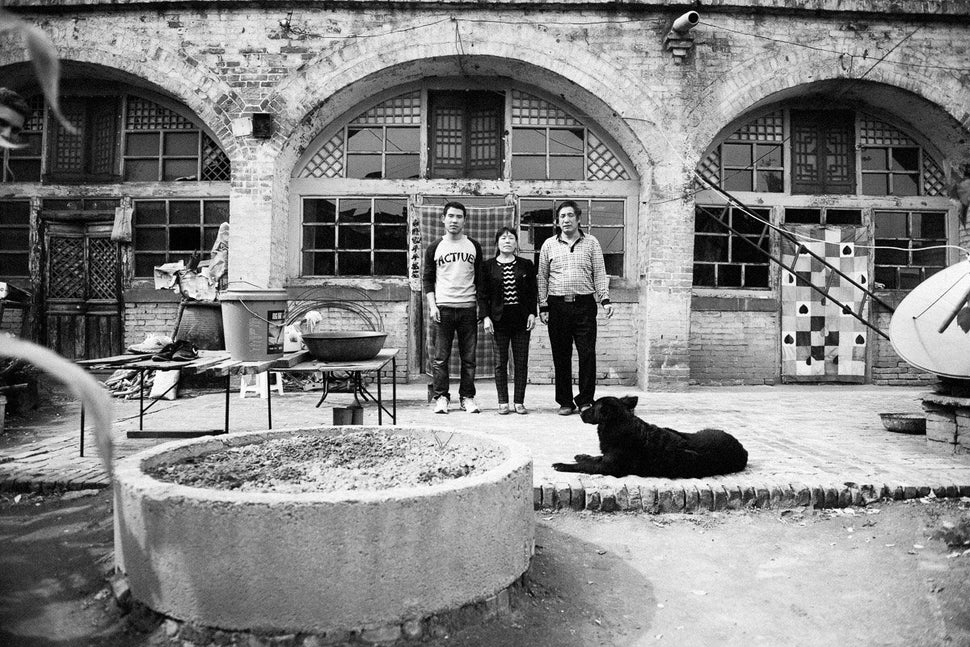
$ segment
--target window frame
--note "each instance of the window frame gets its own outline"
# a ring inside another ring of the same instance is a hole
[[[31,224],[31,205],[29,199],[16,198],[0,200],[0,212],[12,204],[23,205],[26,211],[26,219],[22,224],[6,223],[0,217],[0,241],[8,240],[9,232],[21,232],[26,240],[26,244],[22,250],[0,248],[0,267],[5,268],[0,276],[4,280],[13,280],[17,282],[30,279],[30,260],[31,250],[30,246]],[[22,261],[25,272],[21,274],[13,274],[8,272],[6,268],[12,267],[9,259],[14,257],[22,257]]]
[[[229,208],[229,197],[184,197],[140,197],[132,200],[132,266],[133,278],[137,280],[152,278],[152,274],[139,273],[140,266],[147,258],[151,267],[187,259],[195,252],[199,252],[202,260],[210,260],[211,250],[220,226],[224,222],[228,222]],[[172,230],[197,228],[199,245],[194,249],[182,248],[174,249],[171,240]],[[173,222],[171,206],[175,203],[198,203],[198,223]],[[138,207],[147,203],[164,203],[164,222],[139,222]],[[162,247],[142,248],[138,239],[145,232],[164,232],[164,242]],[[206,205],[214,203],[225,204],[226,219],[215,222],[206,222]]]
[[[711,212],[716,209],[729,216],[729,224],[735,228],[735,213],[745,217],[736,206],[724,204],[705,204],[695,203],[693,235],[694,253],[692,269],[692,284],[695,289],[740,291],[741,290],[762,293],[773,290],[775,272],[772,267],[772,262],[767,255],[774,254],[776,235],[767,225],[763,225],[763,231],[759,234],[752,233],[747,236],[742,230],[740,235],[718,224],[714,224],[715,229],[699,232],[698,224],[702,211],[710,218],[715,219]],[[698,259],[698,242],[708,238],[714,240],[725,240],[725,258],[720,260]],[[752,247],[739,239],[762,238],[765,243],[760,247],[766,254],[763,262],[755,262],[736,258],[743,248],[747,254]],[[718,280],[722,268],[738,268],[740,284],[734,285],[723,283]],[[748,284],[745,280],[749,267],[763,268],[765,274],[764,285]],[[709,266],[713,269],[714,284],[697,284],[697,269]],[[769,222],[774,222],[773,209],[759,207],[749,209]]]

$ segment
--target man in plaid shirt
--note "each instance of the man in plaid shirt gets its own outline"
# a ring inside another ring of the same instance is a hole
[[[573,201],[565,201],[556,208],[556,220],[561,232],[545,240],[540,251],[537,274],[540,319],[548,328],[555,372],[556,400],[559,405],[559,415],[570,415],[591,405],[594,400],[596,373],[596,366],[597,302],[602,305],[609,319],[613,314],[613,307],[610,302],[608,281],[602,249],[596,237],[583,233],[579,226],[581,208]],[[573,397],[571,365],[573,344],[577,349],[579,376],[579,393]]]

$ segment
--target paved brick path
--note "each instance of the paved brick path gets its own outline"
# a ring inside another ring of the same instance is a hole
[[[400,386],[398,390],[399,424],[469,429],[519,441],[530,449],[534,458],[536,508],[634,509],[655,512],[742,507],[846,507],[883,497],[970,496],[970,455],[958,455],[922,437],[884,431],[877,413],[889,411],[920,412],[920,389],[856,386],[794,386],[699,388],[673,393],[645,393],[622,387],[600,387],[598,395],[639,395],[638,415],[657,424],[691,432],[705,426],[721,427],[737,436],[750,452],[749,468],[739,474],[699,480],[676,480],[560,474],[549,467],[554,461],[568,461],[577,453],[599,454],[594,427],[582,423],[578,417],[557,417],[552,387],[530,385],[526,401],[533,413],[527,416],[497,416],[491,382],[479,383],[479,402],[486,410],[478,416],[455,410],[446,416],[431,414],[424,383]],[[89,433],[87,457],[78,457],[77,415],[66,415],[43,432],[47,439],[0,452],[0,488],[17,489],[61,486],[75,489],[108,486]],[[178,428],[190,424],[204,428],[222,428],[224,395],[210,392],[161,403],[145,418],[145,429]],[[350,395],[334,393],[320,409],[315,408],[319,393],[288,393],[273,398],[274,428],[329,424],[333,421],[330,406],[348,406]],[[137,403],[118,399],[115,412],[116,456],[121,457],[164,441],[126,438],[125,431],[137,429]],[[267,424],[265,401],[250,397],[242,401],[234,391],[230,411],[232,431],[263,430]],[[373,406],[365,410],[365,424],[377,424]]]

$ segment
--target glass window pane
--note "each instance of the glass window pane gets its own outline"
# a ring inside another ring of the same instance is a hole
[[[889,191],[888,186],[888,174],[874,174],[868,173],[862,175],[862,193],[865,195],[888,195]]]
[[[546,179],[546,158],[543,156],[519,155],[513,155],[511,170],[512,179]]]
[[[771,145],[759,144],[755,146],[756,163],[759,168],[776,167],[783,167],[783,149],[781,145]]]
[[[695,263],[693,267],[693,284],[697,286],[715,287],[715,266],[710,264],[705,264]]]
[[[886,170],[888,167],[888,151],[884,148],[877,148],[867,147],[863,149],[861,157],[863,170]]]
[[[946,267],[946,249],[939,246],[941,241],[928,241],[924,243],[920,242],[913,242],[914,251],[912,255],[914,264],[925,266]],[[932,247],[935,249],[930,249],[922,250],[923,247]]]
[[[922,271],[918,268],[899,268],[899,289],[907,290],[915,288],[922,280]]]
[[[29,230],[25,228],[5,228],[0,231],[0,249],[12,251],[18,251],[27,249],[29,242]],[[2,273],[6,273],[6,268],[4,268]]]
[[[150,181],[155,182],[159,181],[159,162],[156,160],[134,160],[128,159],[124,161],[125,169],[124,176],[126,181]]]
[[[319,249],[333,249],[335,245],[335,227],[331,225],[323,225],[319,226],[304,226],[303,231],[303,246],[304,250]]]
[[[378,154],[348,154],[346,175],[348,178],[369,179],[380,179],[382,176],[382,155]]]
[[[347,148],[347,152],[381,152],[383,149],[383,141],[382,128],[352,128],[348,129]]]
[[[311,253],[304,253],[303,258],[303,266],[302,271],[303,275],[316,275],[320,276],[333,275],[335,272],[335,254],[332,252],[315,252]]]
[[[549,134],[549,152],[553,155],[559,154],[566,155],[576,155],[580,156],[584,155],[584,129],[550,129]]]
[[[756,263],[762,263],[767,262],[767,258],[761,248],[757,246],[759,240],[748,237],[741,237],[733,236],[731,239],[732,250],[731,259],[733,262]]]
[[[374,252],[374,275],[402,275],[406,274],[407,260],[407,255],[402,253]]]
[[[875,229],[875,236],[878,238],[903,238],[909,235],[907,227],[907,214],[904,212],[874,211]]]
[[[355,253],[341,252],[338,259],[339,267],[338,275],[344,276],[349,275],[371,275],[370,256],[370,252]]]
[[[761,288],[768,287],[769,281],[769,269],[767,265],[748,265],[744,267],[744,286],[750,288]]]
[[[752,145],[748,144],[732,143],[726,143],[722,145],[722,162],[724,166],[735,167],[748,167],[752,165]]]
[[[875,268],[874,277],[875,282],[882,285],[886,289],[898,289],[898,281],[896,267],[881,267],[877,264]]]
[[[696,260],[712,262],[717,261],[728,261],[728,238],[724,236],[713,236],[700,234],[695,236],[694,241],[694,255]]]
[[[209,224],[219,224],[229,221],[229,201],[210,201],[205,202],[203,208],[204,213],[203,218],[204,223]]]
[[[174,156],[197,157],[199,154],[199,132],[180,132],[176,133],[170,132],[164,135],[163,153],[167,156]]]
[[[522,199],[520,203],[521,216],[520,221],[523,225],[528,224],[552,224],[554,215],[551,202],[547,200],[534,200]]]
[[[41,180],[41,162],[39,159],[33,160],[26,160],[10,159],[7,168],[7,177],[9,181],[22,182],[36,182]]]
[[[195,180],[198,176],[198,159],[190,159],[186,160],[164,160],[163,165],[163,181],[178,181]]]
[[[418,178],[420,173],[420,158],[418,154],[408,155],[392,155],[388,154],[385,159],[386,169],[385,178],[390,179],[411,179]]]
[[[724,169],[722,184],[723,188],[729,191],[753,191],[753,172],[749,170],[729,169]]]
[[[406,222],[407,218],[407,205],[406,200],[396,199],[375,199],[374,204],[374,222],[401,223]]]
[[[10,149],[9,153],[11,157],[34,157],[42,155],[42,146],[43,138],[41,133],[29,133],[20,135],[19,144],[24,148]]]
[[[907,171],[914,172],[918,171],[919,165],[919,149],[915,148],[893,148],[892,153],[892,170],[897,171]]]
[[[197,201],[171,201],[169,204],[169,213],[170,223],[175,224],[200,224],[200,203]]]
[[[875,244],[878,247],[875,251],[875,263],[878,265],[907,265],[910,261],[910,255],[908,251],[909,245],[909,239],[883,239],[877,238]]]
[[[338,221],[341,223],[371,223],[371,199],[349,199],[345,198],[340,200],[339,206],[340,210]]]
[[[783,192],[784,186],[783,171],[758,171],[756,175],[758,184],[756,190],[760,192]]]
[[[725,233],[727,230],[723,225],[719,224],[722,219],[726,222],[730,221],[725,209],[718,207],[711,207],[697,206],[695,209],[695,219],[694,228],[696,233]]]
[[[828,209],[826,212],[826,223],[832,225],[860,225],[862,222],[862,212],[858,210],[848,210]]]
[[[4,277],[25,277],[29,275],[28,253],[5,253],[0,256],[0,264],[4,269]]]
[[[597,225],[605,226],[609,225],[620,226],[624,226],[624,211],[625,203],[622,201],[611,201],[593,200],[590,206],[589,215],[589,221]]]
[[[134,208],[133,221],[135,225],[152,224],[167,224],[165,202],[157,201],[139,201],[134,203]]]
[[[406,228],[402,225],[385,225],[383,226],[375,226],[374,231],[374,249],[406,249]]]
[[[549,162],[549,179],[554,180],[580,180],[585,179],[585,157],[550,157]]]
[[[752,215],[750,216],[746,213],[738,209],[732,209],[730,222],[733,228],[740,232],[750,234],[761,234],[764,230],[766,226],[763,221],[770,221],[770,212],[763,209],[747,209]]]
[[[29,203],[25,202],[0,202],[0,225],[29,225]]]
[[[203,227],[203,248],[206,252],[208,256],[218,237],[218,227],[210,227]]]
[[[893,190],[892,194],[896,196],[914,196],[918,194],[918,176],[915,174],[911,175],[893,174]]]
[[[717,265],[718,279],[718,287],[742,287],[742,270],[740,265]]]
[[[191,252],[201,250],[201,231],[199,226],[194,227],[169,227],[169,233],[170,247],[169,251],[174,252]]]
[[[338,247],[342,249],[371,249],[371,229],[369,225],[343,225],[338,227]]]
[[[331,223],[335,222],[336,214],[335,200],[325,199],[304,199],[303,204],[303,221],[309,223]]]
[[[618,228],[609,228],[591,227],[590,232],[599,242],[604,253],[615,253],[624,251],[623,229]]]
[[[168,249],[166,230],[161,228],[154,228],[140,227],[136,226],[134,229],[134,245],[136,250],[141,251],[164,251]]]
[[[546,151],[546,140],[545,129],[514,128],[512,132],[512,153],[527,153],[540,154],[544,155]]]
[[[912,229],[912,235],[914,238],[935,239],[945,240],[946,236],[945,215],[939,211],[932,213],[915,213],[911,215]]]
[[[126,137],[126,144],[125,155],[137,157],[159,157],[159,133],[128,133]]]
[[[166,263],[166,254],[148,254],[135,252],[135,262],[134,275],[140,277],[149,277],[153,276],[153,270],[155,266],[159,266]]]
[[[416,127],[388,127],[386,130],[386,152],[418,152],[420,149],[420,130]]]
[[[607,275],[614,276],[623,276],[623,254],[604,254],[604,259]]]

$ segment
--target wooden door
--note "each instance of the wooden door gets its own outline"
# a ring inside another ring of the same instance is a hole
[[[120,283],[120,257],[118,244],[110,239],[111,223],[71,223],[57,222],[48,224],[45,233],[45,325],[47,346],[70,359],[87,359],[120,354],[123,349],[122,309]]]

